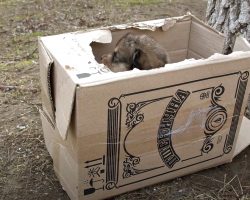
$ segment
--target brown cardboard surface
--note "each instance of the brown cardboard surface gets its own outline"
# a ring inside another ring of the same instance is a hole
[[[189,49],[187,54],[187,58],[191,58],[200,59],[203,57],[197,53],[196,53]]]
[[[247,41],[246,39],[241,36],[237,37],[235,42],[234,49],[232,50],[237,51],[249,51],[250,47],[250,45]]]
[[[55,85],[55,90],[54,95],[55,93],[55,98],[56,112],[55,110],[57,129],[58,127],[59,132],[63,139],[66,139],[67,135],[68,128],[70,124],[74,102],[76,85],[68,75],[65,70],[65,69],[60,66],[55,59],[55,80],[54,87]]]
[[[224,37],[212,31],[206,27],[192,20],[190,37],[189,44],[189,49],[190,49],[194,52],[200,55],[204,58],[207,58],[212,55],[216,52],[218,53],[222,53],[222,50],[224,42]]]
[[[109,197],[142,187],[229,162],[250,143],[248,133],[249,120],[244,119],[242,123],[244,108],[250,88],[249,81],[250,61],[250,47],[240,38],[236,45],[238,50],[242,48],[247,52],[236,52],[227,56],[215,53],[220,53],[224,38],[218,33],[194,17],[189,15],[185,17],[126,25],[118,26],[85,32],[71,33],[41,38],[40,43],[41,51],[41,73],[44,110],[41,114],[46,145],[54,161],[54,168],[64,188],[72,199],[99,199]],[[145,71],[134,70],[129,72],[113,73],[97,62],[101,55],[110,51],[121,36],[130,31],[149,34],[163,44],[168,51],[172,63],[162,68]],[[49,92],[46,76],[49,72],[48,67],[53,60],[52,92]],[[55,121],[51,120],[49,103],[52,95],[55,107]]]

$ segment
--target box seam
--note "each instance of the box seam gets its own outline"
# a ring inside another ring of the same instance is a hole
[[[189,46],[190,44],[191,31],[192,25],[193,17],[191,14],[190,26],[189,31],[189,35],[187,45],[188,48],[187,49],[186,59],[188,59]]]

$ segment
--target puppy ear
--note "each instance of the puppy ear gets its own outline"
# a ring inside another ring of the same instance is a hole
[[[132,63],[132,69],[135,68],[141,69],[139,68],[141,68],[139,61],[141,54],[141,50],[139,49],[135,49],[135,50],[132,56],[132,61],[133,65]]]

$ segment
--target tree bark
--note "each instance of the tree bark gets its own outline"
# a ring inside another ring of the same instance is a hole
[[[250,44],[250,0],[208,0],[206,15],[206,19],[208,24],[219,31],[225,34],[226,36],[222,53],[226,54],[230,54],[233,50],[236,38],[238,34],[242,34],[247,40]],[[246,113],[247,117],[250,118],[250,94],[247,106]]]
[[[207,23],[214,28],[223,33],[225,33],[226,38],[224,46],[223,54],[228,54],[232,52],[234,45],[236,36],[239,34],[243,34],[243,35],[250,43],[250,0],[208,0],[208,4],[206,14]]]

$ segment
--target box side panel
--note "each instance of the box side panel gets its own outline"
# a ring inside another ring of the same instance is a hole
[[[207,58],[215,53],[222,53],[224,41],[224,37],[221,35],[213,31],[199,23],[195,21],[192,21],[191,26],[190,38],[189,43],[189,48],[190,52],[188,58],[192,52],[204,58]]]
[[[236,147],[234,153],[234,157],[236,156],[250,145],[250,136],[249,132],[250,128],[250,120],[244,116],[242,121],[239,133],[239,138],[238,136]]]
[[[160,28],[158,28],[154,31],[147,30],[143,30],[132,28],[125,29],[121,30],[113,30],[112,33],[112,43],[108,44],[103,44],[94,42],[91,45],[93,49],[93,52],[97,61],[100,62],[102,54],[111,53],[119,39],[125,34],[130,32],[140,34],[144,34],[148,35],[152,37],[157,41],[164,47],[165,47],[170,57],[171,62],[174,62],[183,60],[183,58],[186,58],[189,38],[190,26],[191,20],[189,21],[176,22],[174,26],[169,29],[165,31],[164,31]]]
[[[235,42],[234,51],[250,51],[250,45],[245,38],[241,37],[237,37]]]
[[[240,56],[236,59],[231,59],[207,62],[205,65],[140,77],[89,87],[81,87],[77,93],[77,112],[76,116],[79,121],[77,129],[79,159],[81,179],[86,180],[86,184],[79,185],[80,190],[84,192],[80,199],[91,199],[107,197],[176,177],[231,161],[233,156],[236,143],[247,97],[246,92],[250,89],[248,84],[250,65],[249,67],[250,58]]]
[[[49,120],[49,119],[44,111],[40,111],[40,114],[44,136],[46,146],[53,160],[53,164],[55,172],[59,180],[62,185],[64,190],[67,192],[71,199],[78,199],[78,193],[79,173],[78,175],[79,170],[78,165],[76,161],[76,155],[77,153],[74,148],[75,146],[75,142],[73,137],[71,138],[69,137],[66,141],[62,139],[58,131],[54,126]],[[69,134],[72,135],[74,134]]]
[[[192,59],[190,58],[198,59],[202,59],[203,57],[197,53],[189,49],[188,48],[187,55],[187,59]]]
[[[182,49],[184,50],[169,51],[168,53],[169,59],[169,63],[174,63],[182,61],[186,59],[187,57],[188,50],[186,49]]]

